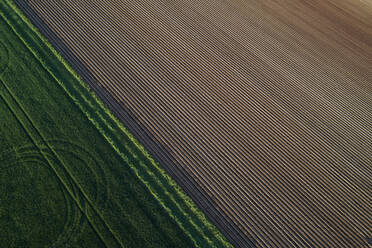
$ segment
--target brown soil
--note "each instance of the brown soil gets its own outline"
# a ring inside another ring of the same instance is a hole
[[[259,247],[368,247],[367,239],[372,233],[372,167],[372,5],[369,1],[343,0],[260,0],[212,0],[208,1],[190,0],[134,0],[86,1],[64,0],[17,0],[18,4],[104,101],[203,210],[236,247],[249,247],[254,243]]]

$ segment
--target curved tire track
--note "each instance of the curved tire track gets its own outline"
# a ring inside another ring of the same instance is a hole
[[[64,227],[61,233],[59,233],[56,239],[50,241],[52,242],[47,246],[51,248],[58,247],[64,247],[69,244],[72,238],[78,234],[82,227],[82,224],[85,223],[83,216],[73,200],[71,198],[64,187],[56,180],[63,195],[65,200],[66,214],[65,213],[66,218],[64,223]],[[30,150],[26,153],[17,153],[15,160],[11,161],[0,158],[2,161],[2,165],[7,165],[7,168],[0,168],[0,172],[9,169],[14,169],[15,167],[19,167],[26,166],[22,163],[35,163],[44,166],[46,170],[51,170],[46,162],[39,152],[35,148]],[[10,155],[9,154],[3,154],[3,156]]]

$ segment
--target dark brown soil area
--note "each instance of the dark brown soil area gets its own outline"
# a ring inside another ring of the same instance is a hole
[[[103,1],[43,0],[17,0],[18,4],[57,49],[128,128],[182,187],[236,247],[249,247],[254,243],[259,247],[368,247],[368,238],[372,237],[372,209],[371,205],[372,181],[372,4],[367,1],[337,0],[261,0],[206,1],[188,0]]]

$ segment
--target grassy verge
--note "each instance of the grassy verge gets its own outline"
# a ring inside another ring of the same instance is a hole
[[[66,219],[73,219],[75,224],[66,224],[67,228],[63,237],[75,236],[59,240],[78,243],[92,235],[106,246],[153,247],[226,247],[230,246],[218,231],[207,221],[205,217],[135,139],[109,111],[50,45],[28,21],[10,0],[0,2],[2,41],[4,47],[3,56],[8,58],[6,68],[2,73],[2,99],[11,116],[17,120],[19,130],[23,130],[26,139],[10,145],[3,141],[4,161],[10,157],[15,164],[33,163],[46,164],[62,191],[65,201],[73,202],[66,209],[81,217],[72,217],[67,215]],[[85,228],[76,237],[71,230],[80,229],[79,225]],[[87,225],[78,224],[77,220],[86,220]],[[9,125],[5,131],[9,133],[14,125]],[[35,157],[31,162],[23,157]],[[7,121],[13,118],[6,118],[3,125],[7,125]],[[50,209],[55,209],[54,205],[50,205]],[[40,190],[42,196],[44,191]]]

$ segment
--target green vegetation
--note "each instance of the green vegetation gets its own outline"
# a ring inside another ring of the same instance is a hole
[[[0,247],[205,247],[226,247],[230,245],[161,168],[149,156],[144,149],[87,87],[22,14],[11,1],[0,1],[0,227]]]

